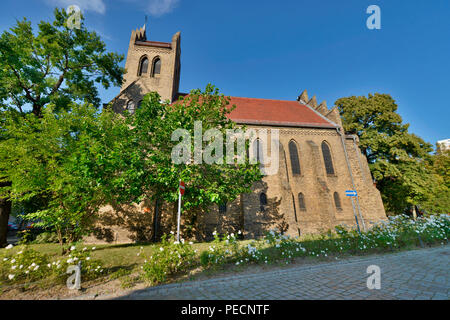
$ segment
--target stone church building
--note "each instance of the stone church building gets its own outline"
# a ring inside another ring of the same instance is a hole
[[[306,90],[297,99],[289,101],[236,97],[231,97],[230,103],[237,106],[230,115],[230,119],[249,128],[264,128],[269,130],[279,129],[279,169],[277,174],[264,176],[261,182],[254,183],[251,194],[243,194],[233,202],[213,208],[200,217],[197,238],[208,238],[212,231],[225,232],[243,231],[246,238],[258,237],[266,230],[278,228],[293,236],[326,231],[342,224],[352,227],[368,228],[375,222],[387,219],[379,191],[374,185],[367,161],[358,146],[358,137],[344,133],[340,116],[336,107],[329,110],[325,102],[318,104],[315,96],[309,99]],[[181,44],[179,31],[173,36],[171,42],[148,41],[145,27],[132,32],[127,55],[125,80],[119,94],[111,103],[116,113],[128,109],[131,113],[138,107],[144,95],[156,90],[164,100],[176,101],[179,96]],[[176,229],[176,209],[166,204],[155,210],[155,204],[148,203],[134,206],[127,214],[120,214],[113,207],[103,209],[105,220],[95,234],[96,238],[118,243],[156,239],[163,233]],[[353,203],[350,197],[346,196],[345,190],[356,190],[358,194]]]

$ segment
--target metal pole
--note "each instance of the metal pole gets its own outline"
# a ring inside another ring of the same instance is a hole
[[[356,199],[357,204],[358,208],[358,210],[362,223],[364,232],[365,231],[366,231],[365,223],[361,213],[359,201],[359,197],[357,194]]]
[[[178,210],[178,215],[177,232],[177,240],[179,243],[180,239],[180,231],[181,213],[181,195],[180,188],[178,188],[179,192]],[[181,179],[180,182],[181,184]]]
[[[351,198],[352,206],[356,222],[358,230],[359,234],[360,233],[360,229],[358,220],[357,215],[355,209],[353,198],[353,195]]]

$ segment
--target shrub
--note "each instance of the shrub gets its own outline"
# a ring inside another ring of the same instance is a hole
[[[26,246],[20,246],[17,253],[13,253],[7,249],[0,259],[0,281],[11,284],[16,283],[30,283],[53,278],[53,280],[64,282],[67,278],[66,272],[68,267],[72,265],[76,265],[80,263],[81,267],[82,279],[88,280],[96,278],[103,273],[103,268],[99,262],[91,259],[92,250],[85,248],[81,250],[77,250],[75,246],[72,246],[68,259],[61,259],[51,262],[49,256],[34,250]]]
[[[51,268],[48,267],[49,259],[47,255],[40,253],[26,246],[19,248],[21,250],[14,254],[8,251],[0,257],[0,277],[2,282],[10,283],[25,282],[32,282],[47,277],[52,273]]]
[[[215,230],[213,234],[214,239],[208,250],[203,251],[200,255],[200,261],[203,267],[207,267],[223,265],[223,264],[234,261],[238,252],[239,245],[238,244],[237,239],[234,233],[226,234],[221,237]],[[237,235],[241,234],[240,230]]]
[[[166,234],[163,236],[160,244],[150,257],[146,258],[142,268],[144,272],[144,278],[152,284],[158,284],[166,281],[168,277],[178,272],[185,272],[195,265],[195,261],[196,251],[194,251],[191,245],[186,243],[183,239],[179,242],[175,241],[173,233],[167,238]]]
[[[39,244],[50,243],[57,243],[59,242],[57,234],[54,232],[44,232],[36,236],[36,239],[32,242],[35,243]]]

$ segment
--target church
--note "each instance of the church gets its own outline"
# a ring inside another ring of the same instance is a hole
[[[380,194],[373,182],[367,160],[358,147],[358,137],[344,132],[338,108],[328,109],[325,101],[318,104],[315,96],[309,98],[306,90],[291,101],[238,97],[230,97],[230,103],[237,106],[228,117],[236,123],[250,128],[272,130],[277,129],[279,133],[279,169],[277,174],[264,176],[262,180],[253,184],[251,193],[243,194],[234,201],[211,209],[199,219],[198,224],[202,226],[196,238],[206,239],[215,230],[220,233],[242,231],[245,238],[259,237],[267,230],[278,229],[292,236],[324,232],[340,225],[366,230],[376,222],[387,219]],[[156,90],[164,100],[176,101],[183,94],[179,92],[181,69],[181,39],[180,32],[175,33],[170,42],[148,41],[145,27],[132,31],[128,49],[124,82],[119,93],[110,104],[115,112],[122,112],[127,108],[131,113],[140,105],[144,95]],[[105,208],[103,216],[108,217],[95,234],[96,239],[119,243],[152,240],[173,229],[175,223],[176,209],[171,206],[147,203],[135,207],[126,215],[113,219],[111,214],[120,215],[112,208]],[[346,190],[356,190],[357,197],[346,196]]]

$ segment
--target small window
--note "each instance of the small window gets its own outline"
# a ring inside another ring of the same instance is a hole
[[[306,211],[306,207],[305,200],[303,193],[299,193],[298,196],[299,205],[299,209],[302,211]]]
[[[260,203],[261,211],[265,211],[265,207],[267,204],[267,195],[265,193],[261,193],[260,196]]]
[[[140,100],[138,103],[137,108],[136,109],[142,108],[141,107],[143,100]]]
[[[149,62],[147,57],[144,57],[141,61],[140,63],[138,75],[141,76],[144,74],[146,74],[148,72],[148,68]]]
[[[334,192],[334,196],[333,194],[335,206],[338,211],[342,211],[342,208],[340,198],[338,193],[336,192]]]
[[[296,143],[294,141],[290,141],[289,144],[289,149],[291,164],[292,170],[292,174],[295,175],[299,175],[301,174],[300,167],[298,151]]]
[[[219,213],[223,214],[227,212],[227,204],[226,202],[219,205]]]
[[[127,109],[132,115],[135,111],[135,105],[133,100],[129,100],[131,101],[128,101],[127,105]]]
[[[330,148],[327,142],[323,141],[322,144],[322,149],[323,157],[327,175],[333,175],[335,174],[333,164]]]
[[[155,75],[159,75],[161,71],[161,62],[160,58],[156,58],[153,63],[153,69],[152,76],[154,77]]]

